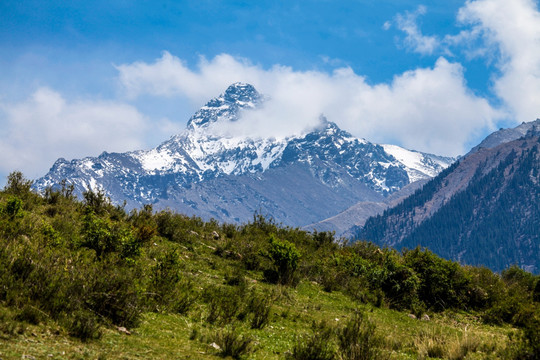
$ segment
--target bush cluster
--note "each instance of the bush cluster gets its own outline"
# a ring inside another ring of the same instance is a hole
[[[204,308],[202,317],[208,322],[221,326],[230,326],[241,320],[254,329],[261,329],[271,322],[272,294],[253,291],[245,277],[249,275],[280,286],[294,286],[301,281],[317,282],[326,291],[342,291],[358,301],[415,313],[436,312],[448,309],[474,311],[487,323],[508,323],[524,328],[516,348],[524,354],[538,354],[537,341],[540,293],[540,278],[513,266],[498,275],[485,268],[469,267],[443,259],[426,249],[417,248],[400,252],[360,241],[349,245],[328,232],[309,232],[281,226],[259,214],[254,215],[253,221],[242,225],[221,224],[166,211],[155,212],[150,205],[128,212],[122,207],[113,205],[102,193],[86,192],[80,202],[74,197],[73,187],[64,183],[57,189],[48,189],[43,196],[31,192],[31,183],[19,173],[9,175],[7,186],[0,192],[0,308],[10,308],[14,313],[4,318],[19,324],[55,321],[74,336],[87,340],[98,338],[103,326],[136,326],[143,311],[160,311],[187,314],[195,304]],[[356,351],[365,352],[359,343],[344,351],[343,345],[358,337],[372,349],[377,348],[369,322],[359,314],[346,328],[329,332],[320,327],[301,342],[316,344],[324,337],[331,336],[334,350],[348,353],[351,359]],[[224,275],[222,284],[203,285],[196,279],[200,274],[184,258],[196,246],[214,249],[210,256],[200,260],[213,269],[223,265],[234,270]],[[24,325],[0,328],[0,335],[17,333]],[[297,355],[304,351],[299,339]],[[320,349],[319,354],[324,357],[325,349]],[[221,334],[223,339],[234,336]]]
[[[356,360],[387,359],[388,355],[381,350],[384,346],[385,341],[383,337],[376,332],[376,327],[368,318],[365,313],[356,311],[344,326],[335,328],[329,325],[325,322],[315,323],[312,326],[312,333],[304,336],[299,336],[287,358],[293,360],[324,360],[343,359]]]

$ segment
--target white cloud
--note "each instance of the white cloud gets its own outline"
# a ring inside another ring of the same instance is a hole
[[[534,120],[540,116],[540,14],[536,0],[470,0],[459,10],[457,20],[465,28],[456,35],[451,34],[444,36],[440,41],[436,36],[424,36],[417,25],[417,16],[426,14],[426,8],[421,6],[416,12],[397,15],[395,21],[398,28],[406,33],[404,42],[407,47],[421,54],[450,54],[457,51],[465,54],[467,58],[484,58],[488,65],[495,64],[500,73],[493,75],[493,92],[502,104],[502,110],[517,123]]]
[[[198,64],[199,72],[193,72],[184,61],[165,51],[161,57],[151,64],[143,62],[136,62],[132,64],[126,64],[117,66],[119,73],[119,80],[128,97],[133,98],[143,93],[168,97],[180,95],[185,96],[191,101],[198,106],[223,91],[225,87],[237,81],[238,74],[242,74],[246,77],[251,79],[258,78],[259,68],[251,64],[245,59],[235,58],[226,54],[218,55],[211,62],[201,56]]]
[[[494,90],[517,122],[533,120],[540,116],[540,14],[538,10],[537,3],[531,0],[478,0],[467,2],[465,6],[459,10],[458,20],[471,28],[464,38],[465,43],[481,39],[484,46],[479,54],[495,60],[502,75],[494,78]]]
[[[132,106],[109,101],[83,101],[67,102],[62,95],[48,88],[40,88],[27,100],[17,103],[0,103],[0,122],[2,126],[2,141],[0,145],[0,172],[6,174],[15,170],[20,170],[27,176],[32,178],[44,175],[57,158],[62,157],[69,159],[97,155],[103,151],[121,151],[134,150],[144,146],[144,135],[149,126],[148,120],[144,117]]]
[[[495,128],[494,122],[499,115],[486,101],[469,91],[464,80],[462,67],[443,58],[439,59],[433,68],[418,69],[396,76],[390,84],[371,85],[347,67],[337,69],[331,74],[315,71],[296,71],[289,67],[277,66],[266,69],[226,54],[220,55],[211,60],[201,59],[195,70],[189,69],[184,62],[168,53],[164,53],[163,57],[151,64],[138,63],[119,66],[120,80],[128,93],[134,95],[146,92],[154,95],[181,96],[197,101],[207,100],[217,95],[233,82],[241,81],[253,84],[258,90],[271,98],[260,111],[245,113],[242,120],[226,129],[229,133],[256,136],[282,136],[304,131],[317,125],[321,114],[357,136],[378,142],[392,142],[411,148],[441,154],[457,155],[466,151],[471,134]]]
[[[436,37],[423,35],[417,24],[418,17],[426,14],[426,8],[427,7],[420,5],[414,13],[407,12],[404,14],[398,14],[395,19],[395,22],[398,29],[406,33],[406,36],[404,40],[405,45],[410,49],[424,55],[430,55],[437,51],[440,46],[440,40]],[[390,29],[390,24],[386,23],[384,27],[386,29]]]

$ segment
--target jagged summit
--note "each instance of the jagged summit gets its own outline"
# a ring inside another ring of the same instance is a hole
[[[353,136],[348,132],[340,128],[337,124],[333,122],[328,120],[323,114],[319,118],[320,122],[318,126],[316,126],[313,132],[323,133],[329,135],[341,136],[345,138],[353,138]]]
[[[212,123],[219,121],[233,121],[237,120],[239,110],[244,109],[251,109],[255,108],[262,102],[263,98],[259,93],[252,85],[238,82],[229,86],[223,94],[211,100],[193,115],[187,123],[187,128],[191,130],[207,126]]]
[[[261,96],[258,92],[253,85],[245,83],[238,82],[229,86],[226,90],[223,95],[225,101],[231,103],[246,103],[258,100]]]
[[[69,161],[58,160],[47,174],[35,182],[35,188],[41,191],[50,186],[57,186],[64,179],[74,185],[77,196],[89,189],[103,191],[116,203],[126,202],[128,209],[151,203],[158,209],[168,208],[188,214],[230,222],[250,221],[255,211],[262,212],[287,225],[302,226],[330,217],[362,200],[377,201],[397,191],[414,180],[431,177],[453,162],[453,158],[440,158],[433,155],[418,153],[397,147],[389,152],[382,146],[355,137],[321,116],[319,125],[306,134],[289,136],[284,138],[252,138],[248,136],[224,136],[209,126],[218,122],[225,127],[230,122],[237,121],[244,110],[255,109],[266,99],[250,84],[234,83],[219,96],[211,100],[191,117],[184,132],[174,136],[153,149],[120,153],[104,153],[99,156]],[[416,157],[419,161],[406,163],[393,155],[398,150],[402,158]]]

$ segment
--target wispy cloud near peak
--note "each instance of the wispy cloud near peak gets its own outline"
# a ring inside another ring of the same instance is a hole
[[[296,71],[292,68],[276,65],[268,69],[250,63],[246,60],[223,54],[209,60],[202,58],[193,71],[183,61],[167,53],[152,63],[134,63],[119,66],[120,75],[119,80],[130,95],[146,93],[156,96],[176,96],[196,100],[203,98],[208,99],[220,93],[232,83],[239,81],[253,84],[260,91],[271,99],[259,110],[246,112],[238,123],[234,124],[239,133],[255,137],[268,136],[281,137],[313,128],[318,122],[321,114],[357,136],[378,142],[390,142],[414,149],[441,154],[456,155],[464,152],[471,133],[494,128],[494,123],[500,114],[484,99],[476,96],[467,88],[461,65],[452,63],[441,57],[432,68],[420,68],[395,76],[391,83],[368,84],[365,77],[357,74],[349,67],[337,68],[331,73],[316,71]]]

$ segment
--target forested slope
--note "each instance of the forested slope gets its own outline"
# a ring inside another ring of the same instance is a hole
[[[399,249],[404,248],[426,247],[443,257],[474,265],[485,265],[498,272],[514,264],[534,272],[540,272],[540,166],[539,135],[532,135],[503,144],[491,149],[481,149],[461,159],[400,204],[379,216],[369,219],[363,228],[357,230],[357,238],[373,241],[381,246],[391,245]]]

